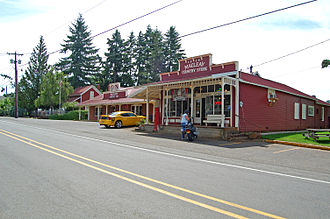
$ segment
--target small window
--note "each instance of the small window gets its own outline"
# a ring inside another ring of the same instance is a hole
[[[276,94],[275,90],[271,89],[268,89],[268,99],[276,98]]]
[[[294,119],[298,120],[299,118],[299,114],[300,114],[299,110],[300,104],[298,103],[294,103]]]
[[[325,117],[325,113],[324,108],[323,106],[321,109],[321,121],[324,121]]]
[[[94,99],[94,91],[91,91],[90,94],[90,98],[91,100]]]
[[[209,85],[208,88],[208,92],[214,92],[214,85]]]
[[[314,116],[314,106],[308,106],[308,116]]]
[[[302,104],[302,119],[305,120],[306,118],[306,104]]]

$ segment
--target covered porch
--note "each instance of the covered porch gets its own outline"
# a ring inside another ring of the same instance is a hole
[[[129,96],[134,98],[145,99],[147,103],[154,101],[156,110],[159,107],[159,112],[160,124],[166,126],[171,125],[180,124],[181,116],[185,110],[189,110],[195,124],[199,126],[204,126],[216,128],[238,128],[239,98],[239,87],[238,78],[235,77],[236,73],[231,72],[230,74],[216,74],[209,77],[182,81],[164,82],[159,82],[147,85],[142,88],[137,92]]]

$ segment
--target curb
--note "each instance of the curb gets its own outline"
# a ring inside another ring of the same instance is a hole
[[[290,142],[275,140],[270,140],[266,139],[265,142],[270,143],[275,143],[289,145],[301,147],[310,148],[315,149],[326,150],[330,151],[330,147],[317,145],[310,144],[298,143],[294,142]]]

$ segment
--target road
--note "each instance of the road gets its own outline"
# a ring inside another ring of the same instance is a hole
[[[92,122],[83,122],[4,118],[0,117],[0,218],[330,218],[330,153],[326,151],[257,142],[226,142],[207,140],[190,143],[151,134],[135,133],[132,128],[114,129],[105,129]]]

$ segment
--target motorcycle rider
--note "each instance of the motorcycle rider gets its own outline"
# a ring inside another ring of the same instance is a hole
[[[184,140],[185,139],[186,127],[186,126],[190,120],[189,115],[189,110],[185,110],[181,117],[181,134],[182,132],[181,140]]]

